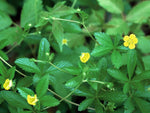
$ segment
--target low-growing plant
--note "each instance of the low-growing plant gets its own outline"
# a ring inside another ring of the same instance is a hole
[[[0,3],[0,86],[0,113],[8,113],[6,112],[14,113],[68,113],[66,112],[75,113],[84,111],[90,113],[150,113],[150,57],[150,31],[149,33],[150,27],[150,0],[75,0],[68,0],[64,1],[58,0],[27,0],[21,1],[1,0]]]

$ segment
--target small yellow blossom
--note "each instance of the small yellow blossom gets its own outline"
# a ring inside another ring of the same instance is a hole
[[[5,90],[9,90],[13,85],[12,80],[6,79],[4,84],[3,85],[3,86]]]
[[[124,45],[125,47],[129,47],[129,49],[134,49],[135,48],[135,44],[139,43],[138,42],[138,40],[134,34],[130,34],[130,36],[124,36],[123,41],[124,39]]]
[[[68,40],[67,39],[63,39],[62,41],[62,45],[67,45]]]
[[[38,101],[36,93],[34,96],[28,95],[27,96],[27,102],[31,105],[36,105],[37,100]]]
[[[88,53],[82,53],[80,57],[80,59],[82,63],[86,63],[89,59],[90,58],[90,54]]]

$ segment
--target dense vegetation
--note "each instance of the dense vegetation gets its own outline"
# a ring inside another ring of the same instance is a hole
[[[66,1],[58,0],[0,0],[0,87],[0,113],[52,113],[75,113],[79,112],[86,113],[149,113],[150,109],[150,24],[150,0],[64,0]]]

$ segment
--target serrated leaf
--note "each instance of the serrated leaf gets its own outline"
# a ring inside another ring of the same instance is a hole
[[[20,58],[16,60],[15,63],[16,64],[21,68],[26,71],[28,72],[35,73],[40,73],[40,70],[37,66],[33,61],[29,61],[31,60],[27,58]]]
[[[18,94],[14,92],[10,91],[1,91],[2,96],[8,103],[9,104],[14,107],[16,107],[16,106],[20,108],[28,109],[32,109],[32,107],[28,104],[26,100]]]
[[[38,54],[38,60],[47,61],[49,60],[50,49],[50,45],[47,39],[45,38],[43,38],[40,42]],[[44,70],[47,66],[45,63],[40,63],[39,61],[38,65],[41,71],[43,72]]]
[[[124,102],[127,98],[127,95],[122,92],[116,91],[104,91],[106,92],[102,91],[99,95],[98,98],[99,96],[101,100],[103,100],[111,102],[120,103]]]
[[[124,113],[132,113],[133,112],[135,108],[134,109],[134,105],[132,101],[132,98],[129,97],[125,102],[124,105],[125,110]]]
[[[25,98],[26,99],[27,99],[27,95],[30,95],[34,96],[34,92],[30,89],[25,87],[21,87],[17,88],[21,96]]]
[[[139,108],[141,112],[142,113],[148,113],[150,110],[150,106],[149,108],[150,104],[149,102],[145,100],[140,98],[134,97],[134,99]]]
[[[37,95],[39,98],[46,94],[46,93],[48,89],[49,81],[49,75],[44,75],[39,81],[36,87],[36,91]]]
[[[114,66],[115,67],[118,69],[122,66],[123,62],[122,64],[122,57],[119,51],[114,50],[112,54],[111,55],[111,59],[112,63]]]
[[[107,28],[106,33],[110,35],[124,34],[127,34],[129,32],[129,28],[127,23],[123,20],[119,18],[114,18],[110,20],[107,24],[107,25],[112,27]]]
[[[104,47],[100,45],[100,46],[95,47],[91,54],[92,56],[99,57],[103,56],[109,53],[111,53],[109,52],[113,49],[110,47]]]
[[[133,79],[133,81],[140,81],[150,79],[150,71],[144,71],[144,72],[140,74],[135,76]]]
[[[88,108],[86,107],[88,107],[93,103],[94,99],[92,98],[88,98],[86,99],[80,103],[79,108],[78,106],[78,111],[82,111],[86,109]]]
[[[147,20],[149,16],[150,18],[150,9],[149,11],[150,7],[150,1],[145,1],[141,2],[134,7],[132,9],[127,16],[127,20],[131,22],[137,23],[141,23],[146,21],[146,18]]]
[[[129,79],[131,79],[133,75],[136,65],[137,59],[136,50],[129,50],[127,56],[128,54],[127,59],[128,57],[127,62],[127,68]]]
[[[41,104],[45,107],[53,107],[59,105],[60,102],[58,102],[60,101],[55,98],[49,95],[45,95],[47,96],[43,96],[40,100]]]
[[[26,24],[30,24],[34,25],[38,22],[40,11],[42,11],[42,6],[43,8],[42,4],[42,0],[26,0],[23,6],[23,8],[21,14],[21,26],[24,27],[25,27]]]
[[[80,75],[79,75],[75,77],[66,82],[65,86],[68,87],[73,88],[80,84],[82,80],[82,76]]]
[[[23,33],[22,29],[21,29],[18,27],[10,27],[1,31],[0,32],[0,41],[4,40],[8,41],[7,42],[6,41],[7,45],[13,45],[15,42],[15,45],[19,45],[23,39],[23,37],[22,33]]]
[[[65,15],[73,14],[77,12],[78,11],[74,9],[63,4],[65,4],[65,1],[61,2],[58,2],[52,9],[51,11],[50,9],[50,14],[49,15],[56,17],[67,16]]]
[[[124,81],[128,81],[128,79],[126,75],[119,70],[113,69],[107,69],[107,71],[109,74],[109,75],[118,80],[126,82]]]
[[[121,0],[97,0],[100,6],[101,6],[109,12],[117,14],[119,14],[123,12],[123,1]]]
[[[64,38],[64,30],[60,22],[56,20],[54,22],[53,20],[52,26],[52,30],[54,37],[58,44],[61,52],[62,50],[62,41]]]
[[[112,49],[113,45],[111,38],[106,34],[101,32],[97,33],[94,34],[94,35],[96,39],[99,43],[101,45],[107,47],[111,47]]]
[[[33,80],[34,79],[30,76],[27,76],[23,78],[18,81],[17,86],[18,87],[28,87],[32,84]]]
[[[12,24],[12,20],[11,19],[8,15],[1,11],[0,12],[0,23],[1,27],[0,25],[0,30],[4,29],[8,27]]]

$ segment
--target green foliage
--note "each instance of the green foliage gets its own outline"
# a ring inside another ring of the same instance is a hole
[[[49,75],[44,75],[39,81],[36,87],[36,92],[39,98],[43,96],[43,94],[44,96],[47,91],[49,83]]]
[[[32,107],[27,103],[25,99],[18,94],[14,92],[10,91],[1,91],[2,96],[11,106],[15,107],[16,106],[22,108],[28,109],[32,109]]]
[[[42,12],[42,0],[26,0],[23,6],[23,8],[21,14],[21,26],[24,27],[26,26],[24,25],[32,24],[30,25],[35,25],[38,21],[39,16],[40,12],[41,10]]]
[[[23,113],[46,113],[52,110],[57,113],[76,112],[81,111],[89,113],[148,113],[150,110],[150,80],[149,82],[150,76],[150,33],[150,1],[130,0],[67,0],[63,1],[59,0],[19,0],[15,1],[7,0],[0,0],[0,81],[0,112]],[[136,38],[132,38],[130,34],[135,34]],[[89,53],[90,57],[85,55],[85,53]],[[130,38],[123,38],[128,35]],[[133,44],[137,41],[134,48]]]

